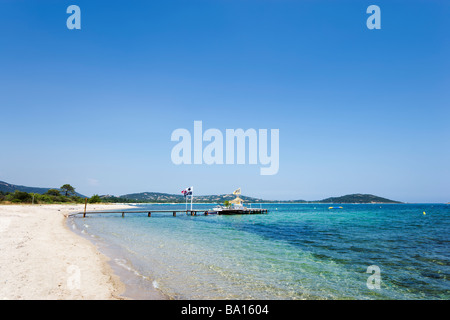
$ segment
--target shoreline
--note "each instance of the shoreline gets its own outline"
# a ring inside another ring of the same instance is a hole
[[[153,286],[153,283],[148,283],[152,280],[139,273],[134,267],[132,262],[126,258],[122,248],[112,244],[95,234],[88,233],[86,227],[82,227],[73,220],[78,219],[83,219],[81,215],[70,216],[66,218],[66,226],[72,232],[82,238],[87,240],[94,245],[97,250],[107,258],[107,265],[111,268],[113,273],[118,277],[124,286],[124,289],[121,295],[122,298],[129,300],[170,300],[172,299]],[[114,209],[129,209],[133,207],[114,207]]]
[[[68,214],[84,210],[84,204],[48,204],[43,205],[0,205],[0,300],[123,300],[131,299],[125,296],[126,286],[110,265],[110,257],[102,253],[92,242],[70,230],[67,221]],[[124,209],[132,207],[127,204],[90,204],[88,210]]]

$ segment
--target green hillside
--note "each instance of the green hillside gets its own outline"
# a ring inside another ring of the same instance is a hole
[[[109,202],[113,199],[118,199],[114,202],[148,202],[171,203],[183,203],[186,201],[184,196],[182,195],[154,192],[143,192],[141,193],[137,193],[122,195],[118,197],[110,196],[102,196],[102,198],[105,202]],[[222,203],[227,200],[232,200],[237,196],[230,194],[223,194],[221,195],[194,195],[194,201],[197,203]],[[262,202],[264,200],[245,196],[240,196],[246,202]],[[189,199],[190,202],[190,196]]]
[[[369,194],[351,194],[338,197],[332,197],[321,200],[310,201],[300,200],[286,200],[282,201],[276,200],[268,200],[240,195],[241,199],[246,203],[402,203],[396,201]],[[181,194],[174,194],[155,192],[142,192],[140,193],[126,194],[118,197],[109,195],[104,195],[100,197],[100,201],[114,203],[125,202],[148,203],[184,203],[186,198]],[[47,193],[49,189],[54,189],[61,190],[58,188],[52,188],[32,187],[10,184],[0,180],[0,191],[4,194],[13,193],[17,190],[23,192],[30,193],[35,193],[43,195]],[[229,194],[223,194],[219,195],[194,195],[194,201],[197,203],[223,203],[228,200],[229,201],[235,198],[235,195]],[[85,199],[85,196],[76,192],[75,195]]]
[[[312,201],[298,200],[286,200],[282,201],[278,200],[267,200],[241,195],[240,198],[244,200],[245,203],[400,203],[400,202],[384,198],[369,194],[351,194],[346,196],[328,198],[321,200]],[[135,202],[150,203],[154,202],[165,203],[182,203],[186,201],[183,195],[153,192],[143,192],[141,193],[136,193],[123,195],[119,197],[109,196],[102,196],[102,199],[106,202]],[[230,194],[222,194],[220,195],[194,195],[194,201],[197,203],[222,203],[233,199],[237,196]]]
[[[0,192],[7,193],[14,193],[16,190],[29,193],[45,194],[48,190],[53,189],[61,190],[58,188],[52,188],[32,187],[11,184],[3,181],[0,181]],[[79,193],[75,192],[76,195],[80,197],[84,198],[87,197]]]
[[[384,198],[369,194],[349,194],[351,195],[347,195],[339,197],[332,197],[328,198],[318,201],[320,203],[402,203],[400,202]]]

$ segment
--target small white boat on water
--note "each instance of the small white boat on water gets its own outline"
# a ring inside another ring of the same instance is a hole
[[[223,209],[226,208],[226,207],[219,205],[217,206],[212,209],[207,211],[208,214],[220,214],[220,211],[221,213]]]

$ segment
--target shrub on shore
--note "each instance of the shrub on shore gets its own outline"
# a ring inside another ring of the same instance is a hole
[[[102,202],[102,200],[99,195],[96,194],[94,195],[89,199],[89,203],[98,203]]]

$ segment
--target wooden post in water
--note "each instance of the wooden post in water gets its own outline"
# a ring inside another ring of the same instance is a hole
[[[124,212],[122,212],[122,217],[124,217]]]
[[[83,218],[87,215],[86,214],[87,200],[89,199],[85,198],[85,205],[84,209]]]
[[[173,211],[173,217],[176,217],[176,211]]]
[[[151,212],[148,212],[148,217],[151,217]]]

